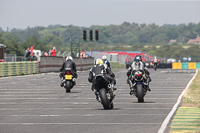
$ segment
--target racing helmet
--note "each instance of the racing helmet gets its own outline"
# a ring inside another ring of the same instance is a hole
[[[102,59],[97,59],[95,63],[97,66],[97,64],[101,65],[105,65],[104,64]]]
[[[138,62],[143,60],[142,59],[141,56],[137,55],[134,60],[134,61]]]
[[[102,56],[102,60],[107,60],[107,58],[104,54],[104,56]]]
[[[66,62],[68,60],[72,60],[73,62],[73,58],[71,56],[67,56],[66,58]]]

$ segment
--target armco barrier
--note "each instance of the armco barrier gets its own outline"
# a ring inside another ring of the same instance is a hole
[[[158,68],[164,68],[162,69],[168,68],[172,68],[172,63],[159,63]]]
[[[40,59],[39,67],[39,71],[40,73],[55,72],[59,72],[62,65],[65,60],[65,57],[51,56],[41,56]],[[89,70],[92,66],[93,68],[94,62],[94,58],[73,58],[73,60],[76,64],[77,70],[80,71],[85,70]]]
[[[33,74],[38,73],[38,62],[34,61],[26,61],[22,62],[1,62],[0,65],[0,77],[9,76],[20,75]]]

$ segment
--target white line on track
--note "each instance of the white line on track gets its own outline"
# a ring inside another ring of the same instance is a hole
[[[94,110],[94,108],[1,108],[0,111],[7,110]],[[170,108],[122,108],[119,110],[168,110],[172,108]]]
[[[54,104],[52,105],[60,103],[58,104],[81,104],[79,105],[86,104],[96,104],[96,101],[95,103],[83,102],[74,102],[76,103],[68,102],[25,102],[21,103],[15,102],[1,102],[0,104],[2,105],[6,104],[4,105],[8,104],[6,105],[12,105],[12,104],[16,105],[16,104],[20,105],[24,105],[28,104],[28,105],[32,104],[36,105],[34,104],[48,104],[46,105],[50,104]],[[119,105],[117,104],[121,104],[126,105],[124,104],[129,105],[133,105],[134,104],[138,105],[141,103],[137,103],[125,102],[117,102],[113,104]],[[160,105],[166,104],[164,105],[173,104],[175,103],[161,103],[155,102],[157,103],[151,102],[153,103],[149,102],[151,103],[146,102],[148,103],[142,103],[143,105],[148,104],[149,105],[150,104],[157,105],[162,104]]]
[[[20,91],[18,90],[26,91],[30,90],[31,91],[35,91],[33,92],[38,91],[44,91],[48,92],[53,91],[61,91],[66,89],[48,89],[50,90],[46,89],[29,89],[25,88],[23,89],[11,88],[9,89],[0,89],[1,94],[2,93],[6,90],[11,91]],[[185,88],[185,86],[183,87],[154,87],[150,88],[153,90],[151,91],[160,90],[167,90],[165,91],[172,90],[180,90]],[[90,88],[84,90],[82,89],[75,88],[71,90],[78,90],[87,91],[91,91],[91,89],[88,89]],[[126,87],[128,88],[117,88],[117,92],[119,90],[124,90],[122,91],[127,90],[130,88]],[[178,89],[179,88],[181,89]]]
[[[1,95],[0,93],[0,97],[56,97],[60,96],[60,94],[56,94],[42,95],[43,94],[37,95]],[[180,95],[178,94],[170,94],[172,93],[168,94],[158,93],[156,94],[148,94],[151,95],[157,95],[155,96],[166,95],[167,96],[168,95],[172,96],[173,95]],[[118,93],[119,94],[121,95],[119,96],[130,96],[130,94]],[[81,95],[77,95],[75,96],[79,96]],[[94,94],[89,94],[92,95]],[[74,96],[76,95],[71,95]]]
[[[86,116],[90,117],[99,116],[149,116],[147,115],[154,116],[152,115],[156,116],[161,115],[159,116],[168,115],[166,114],[66,114],[62,115],[64,114],[49,115],[43,115],[45,114],[41,115],[16,115],[12,114],[14,115],[0,115],[0,117],[64,117],[77,116],[81,116],[85,117]]]
[[[163,123],[161,123],[0,123],[0,125],[159,125]]]
[[[37,100],[41,100],[48,99],[46,100],[55,99],[61,99],[59,98],[32,98],[28,97],[30,98],[0,98],[1,99],[7,100],[8,99],[19,99],[17,100],[22,99],[26,99]],[[81,100],[85,100],[96,99],[93,97],[91,98],[62,98],[63,100],[68,99],[74,99]],[[176,98],[144,98],[148,100],[149,99],[178,99]],[[118,99],[127,99],[125,100],[134,99],[132,98],[115,98]]]

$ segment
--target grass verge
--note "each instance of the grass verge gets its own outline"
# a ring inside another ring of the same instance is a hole
[[[198,73],[193,81],[189,87],[186,91],[183,97],[181,107],[179,107],[172,121],[171,128],[171,133],[200,133],[200,70],[199,68]]]
[[[184,107],[200,107],[200,70],[199,68],[198,73],[188,89],[186,91],[183,97],[182,104],[181,106]]]

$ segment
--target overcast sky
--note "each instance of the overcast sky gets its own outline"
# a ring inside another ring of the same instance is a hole
[[[200,0],[190,1],[192,0],[0,0],[0,25],[5,31],[7,27],[12,28],[24,29],[28,27],[43,26],[54,25],[59,24],[65,26],[69,25],[89,27],[92,25],[107,25],[116,24],[118,25],[124,22],[137,23],[141,24],[144,23],[149,24],[154,23],[159,25],[168,24],[181,24],[183,23],[188,24],[189,22],[198,23],[200,22]]]

